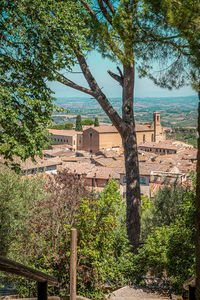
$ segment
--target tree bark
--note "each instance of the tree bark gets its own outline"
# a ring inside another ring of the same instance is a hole
[[[133,247],[133,252],[136,253],[139,246],[140,234],[141,203],[140,198],[139,172],[139,168],[137,148],[136,131],[134,118],[133,107],[134,80],[134,63],[124,67],[124,78],[123,97],[122,114],[122,118],[125,124],[125,127],[122,138],[124,150],[125,163],[126,177],[126,191],[127,213],[127,229],[128,237],[130,242]]]
[[[196,201],[195,205],[196,209],[195,215],[196,235],[196,299],[199,300],[200,300],[200,90],[198,93],[199,100],[198,109],[198,143],[197,162],[197,166],[196,171],[197,175],[196,180]]]
[[[133,109],[134,74],[134,64],[129,64],[128,66],[124,66],[124,74],[120,74],[120,79],[123,90],[122,119],[119,115],[100,88],[92,74],[83,55],[77,54],[78,61],[83,74],[88,83],[90,90],[73,83],[66,79],[62,79],[60,74],[59,80],[61,78],[60,82],[70,87],[74,88],[91,95],[96,99],[113,124],[121,135],[124,149],[126,180],[126,191],[127,213],[127,232],[130,243],[133,247],[133,251],[136,252],[139,246],[140,232],[140,197],[139,174],[139,169],[137,149],[136,133]]]

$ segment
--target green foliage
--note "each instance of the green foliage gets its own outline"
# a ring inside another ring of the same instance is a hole
[[[94,126],[97,127],[99,126],[99,122],[98,117],[95,117]]]
[[[74,125],[73,123],[67,123],[63,126],[65,126],[65,129],[69,130],[73,130],[72,129]]]
[[[78,131],[82,131],[83,129],[82,128],[82,124],[81,115],[77,115],[76,120],[76,125],[75,130]]]
[[[167,136],[168,139],[173,139],[178,140],[184,142],[185,142],[194,146],[194,148],[197,148],[197,134],[196,129],[194,129],[175,127],[172,133],[168,133]]]
[[[69,45],[71,42],[75,48],[78,43],[84,49],[85,42],[82,33],[88,31],[84,26],[83,18],[81,14],[75,14],[78,8],[76,3],[72,1],[56,1],[51,0],[47,2],[39,0],[34,1],[26,0],[22,2],[18,0],[11,2],[7,0],[0,1],[0,26],[2,34],[0,49],[0,86],[1,90],[0,99],[0,154],[2,154],[8,159],[12,159],[12,155],[18,155],[23,159],[41,154],[41,151],[48,141],[48,133],[46,129],[51,122],[51,116],[54,108],[52,92],[47,85],[47,80],[53,80],[56,72],[65,67],[69,70],[75,62],[75,55],[73,50]]]
[[[161,187],[153,200],[151,200],[147,197],[142,197],[141,206],[141,238],[143,242],[154,228],[163,226],[164,225],[169,225],[175,221],[178,215],[182,214],[182,203],[183,203],[186,191],[183,187],[177,185],[177,182],[175,182],[170,186],[165,185],[162,189]]]
[[[142,276],[148,272],[157,277],[167,280],[170,287],[177,293],[181,293],[184,281],[194,275],[195,251],[194,239],[195,235],[194,215],[195,209],[195,190],[183,190],[174,186],[171,188],[167,187],[161,190],[161,191],[154,203],[147,199],[143,199],[142,210],[142,222],[146,222],[145,225],[150,219],[150,230],[148,230],[148,235],[145,235],[145,243],[143,247],[139,249],[138,253],[134,258],[134,275],[137,281],[142,281]]]
[[[94,121],[90,119],[86,119],[82,121],[81,124],[84,125],[91,126],[89,125],[94,125]]]
[[[8,255],[12,258],[13,257],[17,258],[20,254],[18,250],[19,242],[19,237],[20,233],[24,230],[24,225],[27,214],[28,216],[28,211],[25,210],[25,206],[27,205],[28,201],[39,201],[45,194],[43,187],[43,181],[37,178],[29,179],[22,179],[14,172],[8,169],[2,169],[0,172],[0,237],[0,255]]]
[[[66,123],[64,124],[59,124],[50,126],[49,128],[54,129],[61,129],[62,130],[63,129],[68,130],[72,130],[73,126],[74,126],[73,123]]]
[[[156,0],[145,0],[149,9],[155,13],[161,15],[167,24],[176,30],[177,37],[181,37],[181,43],[178,44],[176,38],[174,41],[174,45],[175,49],[179,51],[178,59],[176,60],[174,65],[178,66],[180,72],[178,81],[176,77],[178,75],[174,73],[173,70],[170,73],[166,72],[166,74],[171,75],[171,86],[176,86],[179,81],[179,86],[186,84],[190,84],[198,92],[200,89],[199,81],[200,67],[200,54],[199,50],[200,46],[200,26],[199,13],[200,5],[198,0],[190,0],[188,1],[182,0],[178,2],[170,0],[171,1],[165,0],[158,1]],[[165,77],[163,84],[166,86],[166,82],[168,79],[163,72],[163,77]]]
[[[159,227],[163,225],[169,225],[176,220],[177,216],[181,214],[181,204],[183,203],[186,191],[183,187],[179,186],[178,186],[177,182],[175,182],[170,186],[165,186],[159,190],[154,199],[154,212],[153,223],[154,227]]]
[[[141,199],[141,241],[145,241],[146,238],[150,233],[152,229],[153,225],[153,219],[155,210],[155,206],[153,201],[148,197],[146,196],[142,196]]]
[[[75,174],[70,174],[64,171],[48,181],[45,192],[39,197],[31,197],[26,199],[25,208],[29,215],[23,220],[24,226],[22,231],[20,231],[20,242],[16,248],[20,254],[20,261],[40,270],[53,275],[59,280],[59,286],[49,292],[55,295],[65,295],[69,293],[69,273],[70,251],[70,231],[71,227],[77,228],[78,234],[78,247],[77,286],[78,294],[94,299],[103,299],[104,295],[103,284],[106,283],[112,288],[117,285],[125,284],[129,279],[129,272],[132,268],[132,255],[129,251],[128,241],[126,236],[125,205],[118,191],[118,185],[113,179],[108,183],[103,192],[98,195],[88,193],[86,189],[84,181]],[[15,282],[18,287],[20,294],[27,295],[29,289],[23,281],[19,280]],[[31,287],[33,296],[36,291]]]

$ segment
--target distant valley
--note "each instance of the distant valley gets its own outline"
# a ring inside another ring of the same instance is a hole
[[[137,123],[143,124],[152,123],[152,115],[154,111],[159,111],[161,114],[161,120],[162,126],[167,127],[197,127],[197,114],[198,98],[195,96],[190,96],[186,97],[155,97],[135,98],[135,118]],[[54,112],[53,117],[55,124],[60,124],[68,122],[74,123],[77,114],[81,115],[83,119],[93,119],[97,116],[100,122],[110,123],[109,119],[95,99],[91,98],[78,98],[80,97],[72,98],[65,97],[56,99],[55,103],[58,107],[62,107],[70,111],[69,113],[59,112]],[[118,112],[121,116],[121,98],[109,98],[113,106]]]

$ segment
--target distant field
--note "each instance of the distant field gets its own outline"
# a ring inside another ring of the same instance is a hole
[[[152,115],[154,111],[159,111],[161,114],[161,122],[164,127],[196,127],[197,123],[197,112],[198,98],[194,96],[190,96],[188,97],[164,97],[160,98],[156,97],[142,98],[136,98],[134,106],[135,108],[135,118],[137,122],[143,124],[152,122]],[[111,122],[108,118],[95,99],[85,98],[57,98],[56,105],[70,110],[69,114],[62,113],[58,113],[54,112],[53,117],[55,123],[60,124],[64,122],[75,122],[75,118],[77,114],[81,114],[82,118],[85,119],[86,118],[93,119],[97,116],[100,122]],[[108,100],[110,100],[113,106],[118,112],[121,116],[121,98],[112,98]]]

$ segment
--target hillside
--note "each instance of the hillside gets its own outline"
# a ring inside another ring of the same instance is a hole
[[[155,97],[135,98],[135,117],[137,122],[142,123],[152,123],[152,113],[155,111],[159,111],[161,114],[161,119],[163,127],[196,127],[197,117],[197,110],[198,100],[196,96],[190,96],[186,97]],[[110,122],[108,118],[99,105],[95,99],[91,98],[67,98],[57,98],[56,105],[70,110],[69,114],[61,113],[54,113],[53,118],[56,124],[67,122],[74,122],[77,114],[81,114],[83,119],[86,118],[94,119],[98,115],[100,122]],[[121,98],[111,98],[110,100],[115,109],[121,114]]]

